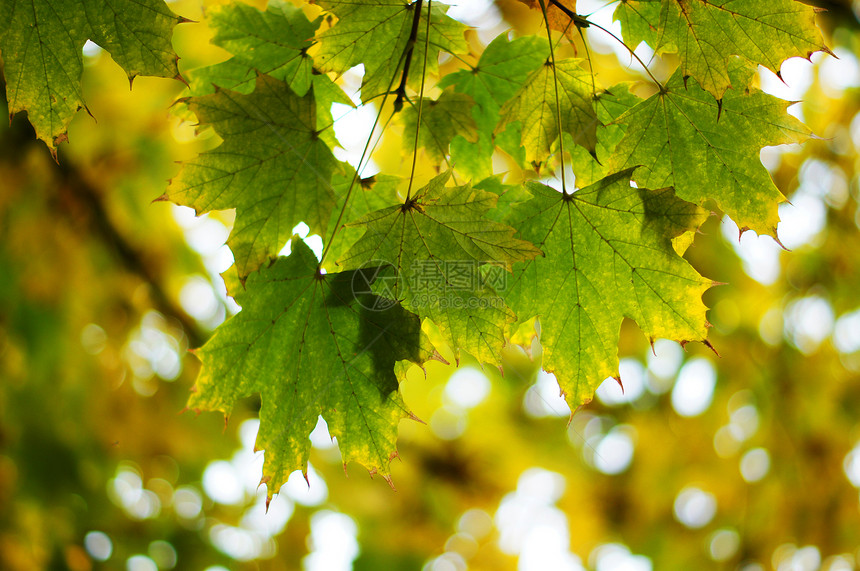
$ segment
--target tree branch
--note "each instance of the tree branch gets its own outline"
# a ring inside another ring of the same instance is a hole
[[[154,307],[165,315],[179,322],[193,347],[199,347],[209,336],[168,294],[162,285],[164,278],[147,263],[145,255],[130,242],[113,222],[109,215],[102,199],[103,192],[86,180],[73,162],[63,159],[54,169],[61,186],[88,214],[92,235],[105,245],[125,270],[137,276],[149,286]],[[22,116],[11,122],[10,126],[0,137],[0,161],[15,165],[21,165],[24,157],[36,145],[42,152],[48,152],[44,144],[36,138],[33,128]],[[5,108],[5,83],[0,79],[0,102]],[[61,216],[69,212],[59,208],[56,213]]]

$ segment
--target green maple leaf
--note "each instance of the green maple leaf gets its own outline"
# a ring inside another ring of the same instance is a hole
[[[616,122],[626,128],[624,137],[614,150],[612,165],[617,169],[643,164],[633,178],[639,185],[651,188],[673,186],[679,198],[702,205],[709,197],[740,226],[775,236],[778,219],[778,203],[784,199],[758,157],[763,146],[804,141],[809,135],[808,129],[784,110],[790,104],[753,88],[728,90],[720,103],[691,80],[686,85],[679,70],[661,91],[618,118]],[[747,85],[755,71],[739,59],[730,66],[730,76],[736,85]]]
[[[228,415],[237,399],[259,393],[261,397],[260,427],[255,448],[265,450],[264,478],[270,498],[295,469],[307,470],[310,436],[320,414],[326,420],[331,436],[337,438],[344,464],[355,461],[388,478],[388,465],[396,453],[396,437],[399,420],[413,416],[406,407],[399,392],[395,364],[403,359],[420,365],[432,356],[432,348],[421,330],[420,319],[387,300],[382,300],[370,293],[357,293],[354,286],[367,280],[358,272],[319,274],[316,257],[301,240],[295,239],[290,256],[278,258],[272,265],[250,275],[236,297],[243,310],[220,326],[211,339],[196,353],[203,365],[188,405],[191,409],[221,411]]]
[[[304,221],[313,233],[324,235],[336,200],[330,181],[339,164],[318,132],[313,90],[302,97],[295,95],[285,83],[266,76],[258,76],[255,91],[249,95],[223,90],[207,96],[191,98],[189,105],[202,124],[211,126],[225,140],[220,146],[184,164],[179,176],[173,180],[164,198],[193,208],[198,212],[236,208],[236,220],[228,243],[234,255],[239,275],[243,277],[277,254],[290,238],[295,225]]]
[[[640,43],[645,42],[655,50],[660,45],[659,41],[658,28],[660,21],[660,14],[662,7],[660,0],[621,0],[617,6],[612,18],[621,24],[623,37],[628,46],[633,49],[637,48]]]
[[[415,143],[415,137],[417,132],[419,145],[424,148],[431,159],[438,164],[448,163],[448,149],[453,138],[458,135],[471,143],[476,143],[478,139],[477,125],[470,112],[475,102],[467,95],[445,90],[436,101],[427,97],[423,101],[420,129],[418,125],[418,101],[412,106],[404,109],[402,119],[404,126],[403,148],[411,152]]]
[[[707,324],[701,295],[711,285],[674,251],[671,239],[697,228],[707,218],[704,210],[676,198],[670,189],[653,191],[629,186],[631,170],[626,169],[572,194],[563,194],[536,182],[526,185],[535,197],[524,204],[516,205],[510,219],[525,238],[540,246],[545,256],[517,265],[503,296],[522,321],[537,315],[540,321],[540,336],[544,354],[543,368],[555,374],[572,409],[588,401],[598,385],[608,376],[618,377],[618,340],[623,317],[634,319],[649,339],[661,337],[683,341],[705,341]]]
[[[451,154],[458,170],[479,180],[492,175],[492,157],[494,150],[494,132],[500,119],[499,113],[503,105],[516,94],[531,74],[545,62],[549,47],[544,39],[531,36],[510,40],[503,34],[494,39],[486,48],[474,69],[450,73],[440,80],[439,87],[454,86],[455,91],[469,96],[476,102],[471,112],[476,124],[479,136],[475,143],[463,137],[455,137],[451,144]],[[518,147],[521,136],[517,133],[515,138]]]
[[[405,65],[416,5],[422,8],[410,64],[411,73],[408,78],[411,85],[420,85],[426,49],[427,73],[435,73],[438,69],[438,57],[441,50],[456,54],[468,53],[469,49],[464,36],[467,27],[445,15],[447,9],[434,4],[430,13],[430,32],[427,38],[427,8],[422,4],[405,0],[364,0],[360,1],[320,0],[319,4],[337,16],[338,22],[331,28],[318,35],[319,48],[313,57],[322,71],[333,71],[338,75],[359,64],[363,64],[365,69],[361,91],[362,100],[366,102],[396,86],[396,78]]]
[[[581,67],[582,60],[576,59],[559,60],[555,64],[555,74],[548,58],[542,67],[531,74],[526,82],[500,110],[501,121],[496,131],[513,122],[519,122],[521,129],[521,143],[525,149],[526,159],[535,163],[541,163],[549,156],[552,145],[558,138],[559,130],[572,136],[574,141],[593,153],[596,145],[596,132],[599,121],[592,103],[595,95],[591,74]],[[556,106],[556,94],[558,98],[560,118]]]
[[[224,5],[211,10],[209,24],[217,32],[211,42],[235,54],[230,59],[214,65],[196,69],[188,73],[190,95],[199,96],[213,93],[217,87],[248,94],[254,91],[258,75],[264,74],[285,82],[298,96],[304,96],[312,86],[316,105],[317,130],[331,148],[338,145],[332,126],[331,104],[335,102],[352,106],[352,102],[342,89],[327,76],[313,70],[313,60],[307,53],[322,18],[309,21],[300,8],[279,0],[271,0],[265,13],[245,4]]]
[[[162,0],[90,0],[83,2],[68,0],[0,0],[0,13],[5,14],[0,23],[0,50],[2,54],[10,115],[25,110],[38,136],[55,152],[56,145],[67,140],[66,131],[75,113],[84,106],[81,85],[83,66],[82,48],[88,39],[105,49],[126,72],[130,80],[139,75],[145,75],[171,78],[178,77],[177,58],[171,44],[173,27],[184,20],[172,13]]]
[[[742,90],[746,85],[735,85],[729,75],[729,61],[731,56],[742,56],[751,62],[765,66],[777,73],[784,59],[796,56],[806,57],[819,50],[828,51],[814,22],[814,8],[794,0],[663,0],[657,9],[657,0],[624,0],[615,16],[628,26],[624,31],[625,38],[629,32],[634,41],[647,40],[655,50],[677,51],[681,59],[681,74],[694,77],[705,90],[720,98],[731,85]]]
[[[506,268],[514,261],[532,258],[540,252],[530,243],[512,237],[516,230],[506,225],[486,219],[484,215],[496,206],[497,196],[470,186],[445,187],[451,173],[445,173],[435,178],[406,202],[373,212],[355,223],[367,229],[362,237],[339,262],[348,269],[389,265],[395,270],[391,273],[383,272],[377,283],[386,287],[386,291],[376,290],[387,297],[401,301],[404,307],[437,323],[454,351],[465,350],[482,362],[497,362],[505,340],[505,327],[514,317],[498,295],[481,277],[481,265],[490,264]]]
[[[235,62],[231,59],[216,65],[196,69],[188,73],[190,86],[185,96],[198,97],[214,93],[221,88],[247,95],[253,92],[257,82],[258,73],[243,63]],[[311,79],[315,108],[317,133],[331,149],[339,145],[333,127],[334,122],[331,111],[332,103],[354,106],[352,102],[342,89],[325,74],[312,74]],[[185,118],[189,120],[193,120],[193,113],[189,112]],[[183,115],[182,111],[176,110],[176,115]]]
[[[317,18],[311,23],[300,8],[280,0],[271,0],[265,12],[245,4],[233,4],[213,8],[209,14],[209,25],[216,31],[212,43],[225,49],[234,55],[230,60],[208,67],[205,76],[196,81],[209,80],[221,87],[246,92],[253,90],[256,75],[262,73],[286,82],[297,95],[304,96],[311,86],[313,74],[313,61],[307,52],[312,44],[315,32],[323,18]],[[230,83],[218,81],[230,77]]]
[[[471,70],[463,70],[448,74],[439,83],[441,89],[453,85],[457,92],[469,95],[477,103],[473,114],[482,129],[494,129],[499,119],[499,112],[502,106],[517,93],[532,73],[546,61],[548,50],[547,40],[531,36],[508,40],[507,36],[503,34],[496,38],[487,46],[477,64]]]

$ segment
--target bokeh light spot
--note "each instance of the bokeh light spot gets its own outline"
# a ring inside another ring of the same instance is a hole
[[[714,495],[699,488],[694,486],[688,486],[681,490],[676,497],[674,504],[674,513],[677,520],[687,527],[695,529],[703,527],[711,521],[716,513],[717,506],[716,499]]]
[[[693,417],[701,414],[710,406],[716,382],[716,372],[710,361],[704,358],[696,358],[687,362],[680,371],[671,395],[671,400],[673,407],[678,414],[685,417]]]
[[[97,561],[105,561],[109,559],[113,550],[113,545],[108,535],[99,531],[92,531],[87,533],[84,539],[84,546],[88,553]]]
[[[740,462],[740,471],[743,478],[747,483],[752,483],[760,481],[766,476],[770,469],[770,456],[767,450],[763,448],[754,448],[743,455]]]
[[[740,544],[740,538],[738,533],[732,529],[721,529],[716,531],[710,536],[709,545],[709,550],[711,558],[716,561],[726,561],[732,558],[738,551]]]
[[[471,367],[464,367],[453,373],[445,385],[444,396],[449,403],[467,409],[472,408],[484,401],[489,394],[491,388],[489,379],[480,371]]]

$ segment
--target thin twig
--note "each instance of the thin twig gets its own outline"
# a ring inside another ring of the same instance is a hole
[[[406,57],[400,84],[396,90],[397,96],[394,102],[394,108],[395,112],[400,112],[403,106],[403,102],[406,97],[406,88],[414,47],[417,41],[417,35],[423,0],[417,0],[414,6],[413,20],[409,38],[407,42]],[[429,13],[428,15],[428,40],[429,38]],[[426,49],[425,51],[425,62],[426,60]]]

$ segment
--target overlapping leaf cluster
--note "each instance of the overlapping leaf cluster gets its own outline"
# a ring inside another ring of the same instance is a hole
[[[316,8],[271,0],[266,12],[237,2],[209,12],[215,43],[234,55],[224,63],[190,72],[186,103],[204,128],[212,128],[224,142],[185,165],[163,197],[199,212],[235,208],[236,222],[228,243],[236,257],[231,292],[244,310],[221,326],[198,354],[204,364],[189,406],[228,413],[237,399],[256,392],[263,396],[258,447],[267,451],[264,476],[273,494],[293,469],[307,469],[309,434],[321,414],[338,441],[344,462],[357,461],[386,477],[400,419],[411,416],[397,389],[406,367],[439,356],[420,329],[422,320],[433,321],[456,356],[465,351],[483,363],[500,364],[500,351],[518,325],[538,318],[546,370],[554,372],[571,408],[586,403],[601,380],[618,374],[617,344],[622,319],[633,319],[648,337],[706,342],[706,309],[700,297],[711,284],[682,259],[683,250],[713,205],[725,211],[740,227],[775,235],[780,194],[758,158],[761,147],[804,140],[808,130],[786,112],[786,104],[755,88],[755,63],[777,70],[784,59],[824,49],[809,6],[790,0],[622,0],[615,12],[629,49],[644,40],[658,53],[677,53],[681,65],[668,81],[632,89],[630,84],[602,85],[588,59],[555,56],[578,28],[587,37],[593,30],[582,16],[573,24],[574,2],[530,2],[545,14],[552,38],[498,36],[483,51],[467,40],[467,28],[430,0],[321,0]],[[354,104],[339,86],[339,77],[359,64],[364,70],[358,104],[380,107],[381,123],[404,129],[404,149],[436,164],[441,174],[423,187],[382,174],[366,179],[337,158],[331,104]],[[44,57],[45,85],[9,82],[13,110],[28,109],[42,137],[52,142],[66,124],[78,87],[55,87],[55,61]],[[40,16],[49,4],[32,0],[37,20],[28,33],[22,1],[2,0],[14,22],[0,37],[7,75],[26,64],[15,50],[37,44],[58,22]],[[571,165],[576,176],[557,190],[537,181],[508,187],[492,168],[503,155],[521,165],[528,179]],[[324,240],[321,260],[294,238],[289,257],[278,256],[301,221]],[[87,31],[81,22],[72,36],[132,47],[121,31]],[[460,70],[438,77],[442,54],[461,61]],[[150,27],[164,40],[170,27],[160,21]],[[139,5],[163,15],[162,5],[150,0]],[[130,70],[156,74],[149,63]],[[128,53],[111,51],[122,63]],[[122,0],[103,1],[116,9]]]

